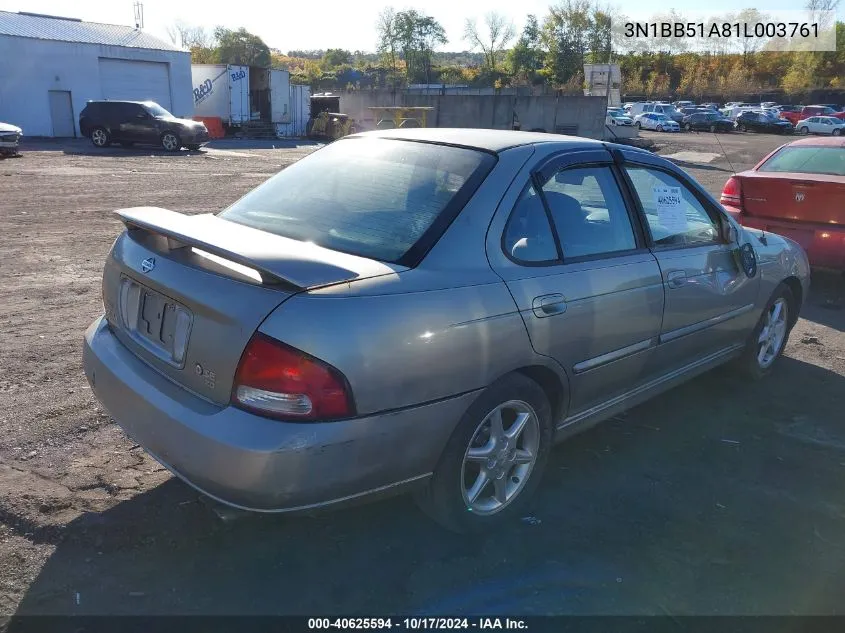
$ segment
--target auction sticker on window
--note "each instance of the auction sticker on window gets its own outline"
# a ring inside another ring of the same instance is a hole
[[[682,200],[680,187],[654,186],[653,193],[659,222],[669,232],[675,234],[687,232],[688,226],[686,214],[682,206]]]

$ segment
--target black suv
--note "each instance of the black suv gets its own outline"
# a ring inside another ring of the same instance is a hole
[[[164,108],[152,101],[139,102],[129,101],[88,101],[79,118],[80,131],[85,136],[90,138],[96,147],[105,147],[116,141],[125,147],[138,143],[159,145],[169,151],[177,151],[184,146],[191,150],[196,150],[209,141],[209,135],[204,123],[175,117]]]

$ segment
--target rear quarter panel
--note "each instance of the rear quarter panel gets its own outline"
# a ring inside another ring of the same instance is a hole
[[[492,270],[486,257],[486,234],[496,207],[520,168],[534,151],[528,146],[502,152],[494,169],[456,219],[418,267],[409,271],[317,289],[293,297],[268,317],[259,330],[332,364],[343,373],[351,385],[358,415],[406,407],[484,388],[508,372],[527,366],[545,365],[565,384],[565,375],[558,364],[533,352],[524,324],[505,284]]]

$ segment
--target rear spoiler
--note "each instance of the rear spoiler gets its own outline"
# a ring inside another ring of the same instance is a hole
[[[130,232],[138,230],[167,238],[168,250],[195,248],[257,271],[264,284],[282,284],[302,290],[366,277],[402,271],[402,267],[339,252],[308,243],[302,242],[229,221],[212,214],[195,215],[191,216],[156,207],[137,207],[118,210],[117,214]]]

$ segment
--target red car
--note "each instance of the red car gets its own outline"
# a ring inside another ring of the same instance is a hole
[[[733,175],[725,184],[720,200],[725,209],[743,225],[782,235],[799,243],[806,250],[811,266],[845,271],[845,139],[838,137],[823,138],[807,138],[785,144],[771,153],[752,169]]]
[[[779,118],[787,120],[795,126],[798,121],[814,116],[830,116],[845,120],[845,112],[838,111],[831,107],[823,105],[813,105],[804,107],[799,111],[781,111]]]

